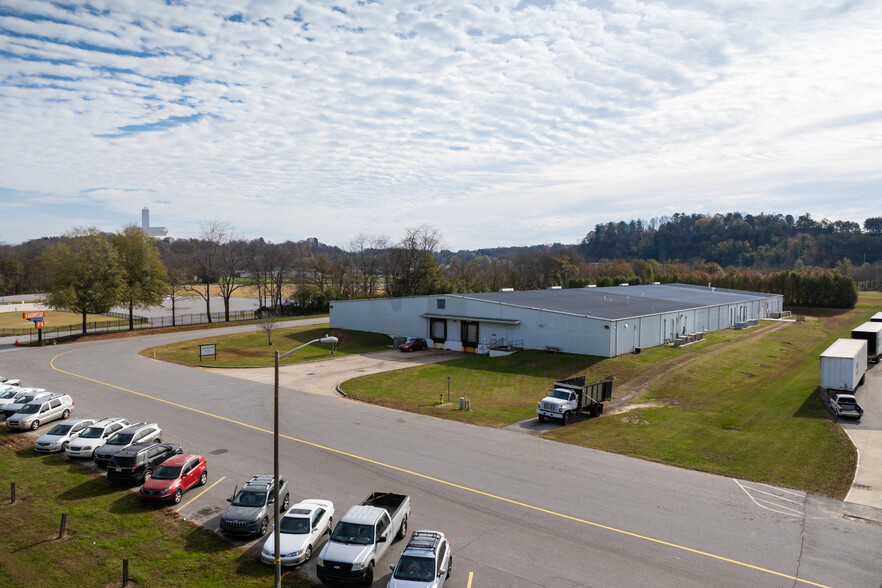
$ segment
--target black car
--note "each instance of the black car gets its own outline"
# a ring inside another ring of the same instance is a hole
[[[111,482],[141,484],[152,475],[153,471],[166,460],[175,455],[182,454],[181,446],[176,444],[162,443],[138,443],[116,452],[110,459],[107,466],[107,477]]]

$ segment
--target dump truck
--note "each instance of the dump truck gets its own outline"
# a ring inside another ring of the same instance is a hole
[[[603,411],[603,403],[611,399],[614,376],[609,376],[603,380],[591,384],[585,385],[585,375],[579,377],[555,381],[550,394],[538,402],[536,410],[540,424],[547,419],[559,419],[563,425],[569,424],[575,416],[582,412],[587,412],[592,416],[599,416]]]
[[[878,363],[882,349],[882,322],[866,322],[852,330],[851,335],[851,339],[865,339],[867,342],[867,361],[874,363]]]
[[[820,380],[819,385],[829,391],[837,391],[852,393],[862,384],[867,367],[867,341],[863,339],[843,339],[837,340],[820,355]]]

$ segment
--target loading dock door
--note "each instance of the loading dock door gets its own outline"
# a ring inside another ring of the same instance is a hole
[[[462,321],[462,344],[466,347],[477,347],[479,339],[479,322]]]
[[[433,341],[439,343],[444,343],[447,338],[447,323],[446,319],[430,319],[430,336]]]

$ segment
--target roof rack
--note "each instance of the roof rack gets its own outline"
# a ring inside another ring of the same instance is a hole
[[[430,531],[415,531],[412,536],[405,549],[426,549],[435,550],[442,536],[441,533]]]

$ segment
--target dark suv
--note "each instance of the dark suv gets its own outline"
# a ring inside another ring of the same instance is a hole
[[[138,443],[118,451],[111,457],[107,467],[107,478],[112,482],[142,484],[146,479],[150,478],[154,470],[165,461],[175,455],[182,454],[181,446],[176,444],[163,443]]]

